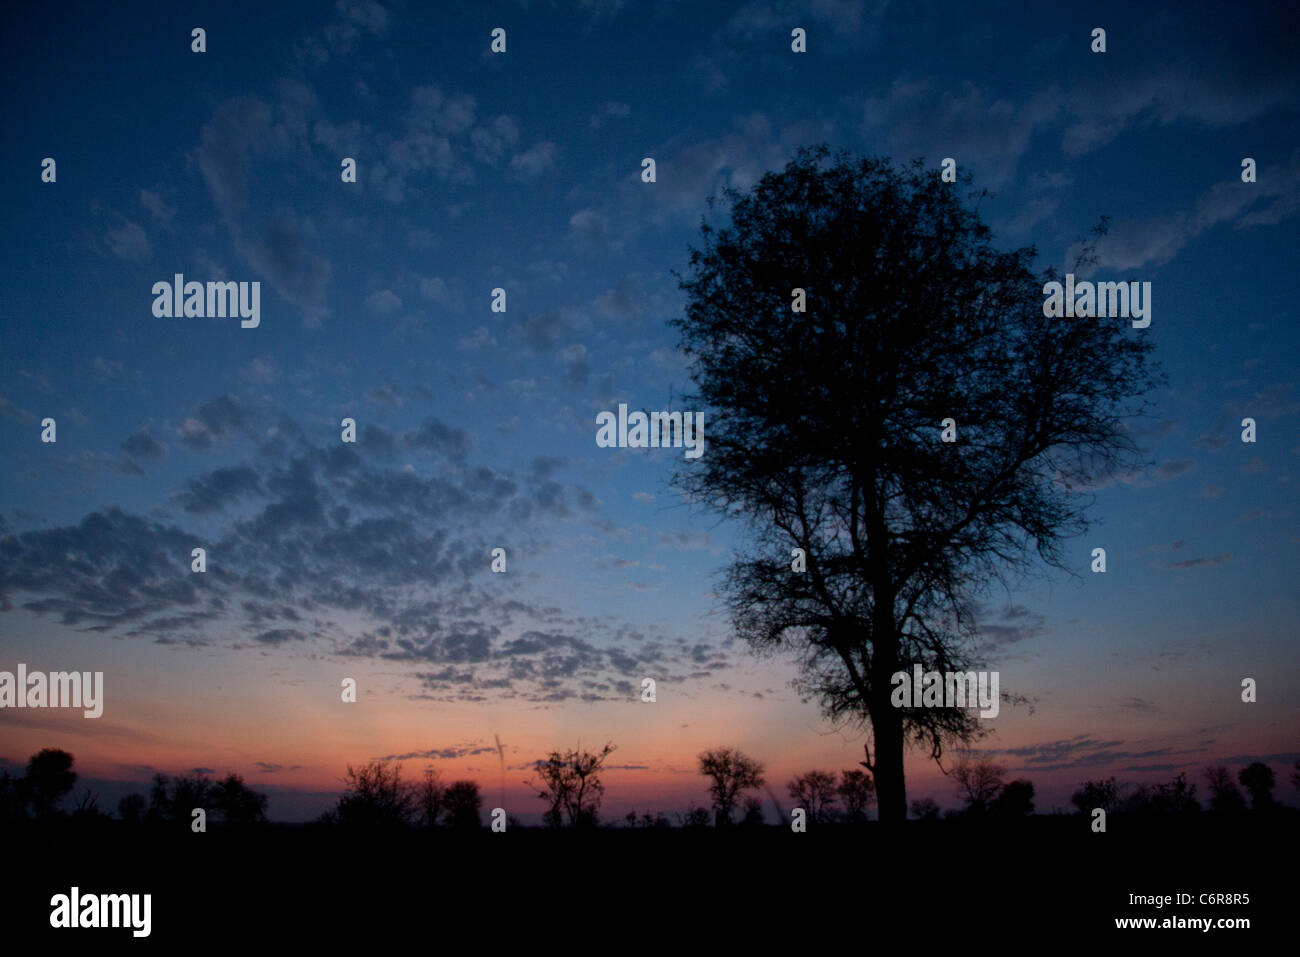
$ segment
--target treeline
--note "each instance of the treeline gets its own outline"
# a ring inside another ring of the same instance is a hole
[[[778,824],[791,823],[798,808],[806,825],[861,825],[868,821],[877,796],[873,779],[866,770],[809,770],[786,781],[789,808],[767,783],[764,765],[737,749],[726,747],[700,753],[697,771],[705,779],[710,806],[692,805],[670,818],[660,811],[628,812],[621,823],[630,828],[754,827],[768,824],[763,792],[774,806]],[[436,770],[426,769],[416,780],[403,779],[401,763],[379,760],[346,768],[343,795],[310,826],[321,828],[401,829],[418,827],[475,830],[483,827],[484,798],[474,780],[444,781]],[[117,818],[127,826],[192,828],[198,812],[218,827],[245,828],[266,824],[267,797],[248,787],[241,776],[232,772],[219,780],[198,771],[172,777],[157,773],[147,794],[131,793],[117,802]],[[31,757],[23,775],[0,774],[0,823],[70,819],[106,823],[111,817],[99,809],[97,795],[85,788],[74,794],[77,778],[71,753],[47,747]],[[601,826],[605,763],[616,747],[608,743],[600,751],[556,750],[534,763],[527,783],[544,806],[542,822],[548,828],[586,829]],[[963,805],[943,817],[1022,819],[1035,814],[1034,785],[1025,778],[1007,780],[1007,769],[987,758],[963,757],[947,770]],[[1070,801],[1082,815],[1101,809],[1110,814],[1189,814],[1203,811],[1194,784],[1181,772],[1167,783],[1131,786],[1113,778],[1082,782]],[[1272,811],[1280,807],[1274,796],[1277,776],[1267,764],[1254,762],[1235,773],[1221,765],[1204,768],[1209,810],[1219,814]],[[910,815],[919,820],[938,820],[942,810],[931,797],[912,801]],[[1300,788],[1300,764],[1297,760],[1290,778]],[[73,811],[61,809],[68,795],[73,795]],[[508,817],[508,826],[519,827],[517,819]]]
[[[118,819],[125,824],[155,827],[192,826],[194,809],[200,809],[216,823],[234,827],[245,827],[266,823],[267,797],[247,787],[241,775],[231,773],[215,781],[203,773],[193,772],[173,778],[158,772],[152,779],[149,794],[132,793],[120,798],[117,807]],[[0,821],[7,823],[24,820],[43,822],[62,817],[70,817],[81,822],[108,822],[112,818],[98,807],[98,795],[86,787],[73,794],[78,776],[74,769],[74,755],[60,749],[46,748],[31,757],[22,776],[14,777],[7,772],[0,774]],[[71,793],[75,808],[69,813],[62,810],[61,805]]]

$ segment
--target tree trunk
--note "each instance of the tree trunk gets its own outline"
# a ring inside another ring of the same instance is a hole
[[[878,574],[874,589],[875,605],[873,617],[873,659],[871,715],[875,750],[873,775],[876,785],[880,821],[887,826],[900,826],[907,820],[907,808],[904,772],[904,740],[903,713],[891,703],[893,687],[890,679],[898,669],[899,649],[896,624],[893,617],[893,589],[889,587],[887,575]],[[873,536],[873,541],[880,541],[878,530]]]
[[[883,825],[899,825],[907,819],[907,809],[904,770],[904,742],[901,712],[891,706],[886,695],[883,708],[878,708],[872,719],[875,750],[873,762],[873,774],[877,795],[879,819]]]

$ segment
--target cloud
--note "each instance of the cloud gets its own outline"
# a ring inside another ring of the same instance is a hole
[[[550,141],[543,141],[512,157],[507,173],[513,178],[524,182],[536,179],[553,168],[558,150],[556,144]]]
[[[182,444],[191,451],[203,451],[212,447],[217,441],[229,438],[246,430],[247,424],[243,409],[232,396],[224,395],[200,404],[195,410],[193,415],[187,418],[176,431]]]
[[[1180,459],[1178,460],[1167,460],[1158,467],[1153,474],[1154,479],[1159,482],[1169,481],[1186,475],[1195,468],[1195,460],[1189,459]]]
[[[1110,231],[1097,246],[1097,268],[1127,270],[1164,265],[1172,260],[1192,240],[1217,226],[1229,225],[1238,230],[1288,221],[1300,214],[1300,150],[1296,150],[1284,164],[1274,164],[1260,170],[1257,183],[1243,183],[1237,178],[1215,184],[1197,197],[1191,209],[1141,219],[1120,221],[1111,225]],[[1071,248],[1067,258],[1073,258],[1078,246]]]
[[[954,157],[959,169],[974,168],[981,184],[997,188],[1015,179],[1019,163],[1036,133],[1058,123],[1065,99],[1055,86],[1035,93],[1018,103],[967,81],[955,89],[934,79],[905,77],[895,80],[887,94],[866,98],[862,108],[862,134],[873,147],[874,151],[903,158],[923,155],[935,165],[943,157]]]
[[[644,635],[613,618],[569,617],[550,600],[538,605],[528,599],[527,583],[503,593],[488,567],[491,547],[513,541],[511,556],[539,551],[548,535],[600,506],[591,491],[560,479],[565,463],[543,455],[516,472],[473,463],[474,445],[465,431],[433,417],[399,434],[368,426],[356,447],[308,442],[310,431],[281,416],[275,440],[256,445],[251,458],[187,478],[169,497],[182,519],[202,519],[202,531],[164,520],[161,508],[147,518],[113,507],[91,513],[75,524],[0,535],[0,607],[19,607],[82,631],[198,649],[219,644],[250,654],[329,654],[409,667],[422,697],[440,701],[515,700],[537,702],[630,700],[642,673],[685,685],[730,667],[730,656],[706,640]],[[227,395],[199,403],[184,436],[192,445],[236,434],[261,435],[267,431]],[[420,469],[383,464],[394,449],[421,451]],[[199,542],[210,550],[206,575],[190,572],[190,551]],[[144,448],[150,433],[142,429],[131,446]],[[681,546],[699,546],[689,535]]]
[[[627,118],[632,110],[628,104],[616,102],[606,102],[594,113],[589,117],[589,128],[593,131],[597,130],[609,120]]]
[[[397,295],[390,290],[385,289],[371,294],[365,300],[365,308],[372,314],[379,317],[389,317],[403,309],[403,302]]]
[[[1165,568],[1171,570],[1183,570],[1200,567],[1210,567],[1220,565],[1230,561],[1232,557],[1231,553],[1225,553],[1211,557],[1199,558],[1166,564]]]
[[[4,395],[0,395],[0,414],[20,424],[29,425],[36,423],[37,417],[34,413],[18,405]]]
[[[1177,50],[1176,58],[1161,60],[1157,51],[1153,57],[1120,58],[1103,71],[1083,72],[1070,91],[1069,104],[1072,120],[1063,133],[1062,148],[1067,155],[1081,156],[1111,142],[1127,130],[1184,124],[1211,129],[1237,127],[1295,103],[1300,89],[1300,76],[1293,53],[1267,19],[1248,18],[1227,26],[1212,37],[1180,31],[1179,45],[1172,47],[1167,40],[1178,27],[1170,10],[1134,22],[1121,40],[1130,51]],[[1111,43],[1122,42],[1112,34]]]
[[[284,161],[307,152],[307,147],[290,130],[302,122],[301,111],[309,110],[314,98],[305,86],[289,84],[279,106],[279,122],[268,104],[251,97],[223,102],[202,131],[200,144],[193,154],[214,203],[241,259],[270,281],[277,294],[300,307],[309,323],[318,322],[324,312],[326,288],[332,269],[329,259],[315,248],[320,242],[312,221],[288,209],[277,201],[281,180],[279,170]],[[253,203],[249,186],[255,182],[265,201]]]
[[[1021,759],[1026,770],[1047,771],[1104,766],[1125,760],[1141,760],[1156,757],[1203,754],[1206,749],[1202,747],[1174,750],[1168,747],[1136,751],[1123,748],[1126,742],[1119,740],[1100,740],[1088,734],[1081,734],[1071,738],[1011,748],[983,750],[983,754],[990,756],[1002,756]],[[1142,699],[1130,699],[1130,706]]]
[[[93,367],[98,374],[105,378],[112,378],[121,375],[124,370],[123,363],[113,360],[105,360],[100,356],[96,356],[93,361]]]
[[[241,499],[257,493],[261,487],[261,478],[252,468],[242,466],[220,468],[202,477],[189,480],[184,489],[176,494],[175,498],[185,512],[194,515],[212,514],[223,510]]]
[[[592,242],[597,242],[605,238],[609,229],[609,217],[594,207],[587,207],[576,212],[570,217],[569,224],[572,231],[581,239]]]
[[[1238,416],[1260,419],[1269,419],[1290,416],[1300,412],[1300,403],[1294,399],[1295,384],[1290,382],[1281,382],[1269,386],[1255,393],[1250,399],[1239,401],[1232,406]]]
[[[259,633],[254,637],[255,641],[268,645],[277,646],[296,641],[304,641],[308,638],[307,634],[297,629],[274,629]]]
[[[121,451],[136,461],[145,460],[154,461],[161,460],[166,454],[166,445],[154,437],[151,430],[146,427],[135,432],[124,441],[121,447]]]
[[[431,759],[450,760],[487,754],[495,754],[498,750],[493,746],[476,746],[471,744],[438,748],[433,748],[387,755],[374,759],[382,761],[404,761],[416,759]]]
[[[979,629],[989,649],[1002,649],[1009,645],[1048,634],[1044,618],[1019,605],[1010,604],[1001,609],[994,609],[987,606],[980,611],[980,618],[997,620],[982,620]]]
[[[150,250],[148,240],[144,230],[139,224],[131,221],[124,221],[120,227],[109,231],[106,238],[109,247],[113,254],[122,259],[137,263],[142,262],[149,257]]]
[[[503,158],[504,154],[515,147],[521,137],[517,121],[509,115],[500,115],[484,124],[476,127],[470,132],[470,142],[478,161],[495,166]]]
[[[254,764],[260,772],[270,774],[285,771],[291,771],[299,769],[301,765],[291,765],[287,766],[279,763],[271,763],[260,761],[255,761]]]
[[[453,288],[442,276],[420,278],[419,289],[421,297],[434,302],[446,309],[458,312],[463,309],[463,297],[458,290]]]
[[[403,403],[401,396],[390,385],[386,384],[368,392],[367,396],[371,401],[375,403],[392,407],[400,407]]]
[[[586,385],[590,371],[590,365],[586,347],[579,342],[562,349],[559,355],[559,360],[563,369],[562,378],[565,385],[571,388],[580,388]]]
[[[387,11],[384,7],[372,0],[339,0],[335,7],[344,17],[375,35],[380,36],[386,33],[389,25],[389,19]]]
[[[158,194],[143,188],[140,192],[140,203],[161,223],[165,226],[170,226],[175,214],[176,209],[164,202]]]

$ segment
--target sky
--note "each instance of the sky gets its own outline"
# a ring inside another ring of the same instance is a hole
[[[830,725],[792,689],[793,661],[756,657],[731,635],[717,588],[741,529],[688,505],[668,484],[682,450],[598,448],[595,416],[606,409],[677,409],[693,387],[669,322],[683,311],[678,281],[714,193],[750,187],[812,143],[900,160],[952,158],[993,194],[979,205],[999,247],[1035,246],[1038,266],[1065,270],[1092,225],[1111,216],[1094,276],[1152,282],[1151,338],[1169,379],[1137,433],[1152,464],[1093,487],[1092,531],[1069,544],[1078,568],[985,596],[982,623],[1001,687],[1032,699],[993,718],[985,751],[1037,787],[1039,809],[1064,808],[1078,783],[1103,776],[1150,783],[1218,764],[1272,763],[1293,803],[1288,767],[1300,757],[1296,568],[1300,334],[1294,299],[1300,213],[1300,67],[1291,5],[1102,4],[1027,12],[1022,4],[867,3],[850,0],[643,4],[610,0],[453,5],[343,0],[335,4],[7,5],[0,15],[5,226],[0,238],[0,669],[104,671],[105,713],[0,710],[0,767],[16,768],[40,747],[65,747],[109,807],[156,772],[236,772],[270,795],[272,818],[302,821],[323,811],[348,765],[385,757],[479,782],[492,805],[534,823],[543,807],[526,783],[529,763],[553,749],[613,743],[605,816],[707,803],[694,758],[707,747],[736,746],[762,761],[778,798],[795,772],[856,767],[862,734]],[[260,322],[154,316],[152,286],[179,273],[188,281],[261,282]],[[922,753],[908,758],[909,795],[955,805],[952,785]],[[1107,549],[1107,573],[1089,572],[1093,547]],[[207,572],[190,572],[191,548],[207,549]],[[1258,701],[1241,702],[1242,677],[1258,680]],[[1244,416],[1257,420],[1257,442],[1240,441]],[[791,51],[792,29],[806,29],[807,53]],[[341,701],[342,679],[357,681],[357,703]],[[1093,28],[1106,29],[1106,53],[1091,52]],[[491,572],[492,549],[506,549],[506,572]],[[343,158],[356,159],[356,183],[341,181]],[[1256,160],[1257,182],[1241,182],[1244,157]],[[357,443],[340,440],[345,417],[356,420]],[[656,702],[640,701],[644,677],[656,680]],[[57,442],[41,442],[44,418],[56,420]],[[206,30],[206,52],[191,51],[193,28]],[[495,27],[506,30],[506,52],[490,51]]]

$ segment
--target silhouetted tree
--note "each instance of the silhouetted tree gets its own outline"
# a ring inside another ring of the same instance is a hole
[[[1222,813],[1235,813],[1245,810],[1245,799],[1233,780],[1231,772],[1226,766],[1207,766],[1204,772],[1210,792],[1210,804],[1211,810]]]
[[[7,823],[15,822],[26,818],[26,802],[19,786],[19,781],[14,779],[8,772],[1,772],[0,777],[0,822]]]
[[[911,814],[919,820],[931,821],[939,819],[940,808],[936,801],[932,798],[925,798],[923,799],[916,799],[911,802],[910,808]]]
[[[763,786],[763,765],[736,749],[724,747],[699,754],[699,773],[711,780],[709,790],[716,815],[716,826],[725,826],[732,823],[731,817],[741,792]]]
[[[107,815],[100,811],[98,806],[99,794],[87,788],[83,788],[81,792],[76,796],[74,808],[71,814],[72,819],[82,826],[88,823],[100,825],[109,823],[111,819]]]
[[[203,773],[197,771],[175,777],[171,782],[169,798],[172,823],[189,828],[192,822],[192,811],[196,808],[202,808],[206,811],[212,806],[213,788],[212,781]]]
[[[345,780],[346,790],[334,810],[333,818],[340,826],[352,826],[396,828],[410,823],[414,808],[414,794],[401,777],[401,765],[381,760],[376,760],[357,767],[347,766]]]
[[[1015,818],[1026,817],[1034,813],[1034,785],[1030,781],[1023,779],[1016,779],[1004,785],[990,806],[991,811],[1002,817]]]
[[[1127,813],[1152,814],[1181,814],[1199,812],[1201,808],[1195,797],[1195,785],[1188,782],[1185,773],[1179,773],[1171,782],[1159,784],[1152,787],[1140,785],[1123,801],[1122,808]]]
[[[266,817],[267,797],[248,788],[240,775],[229,773],[225,778],[212,786],[209,798],[212,805],[227,826],[242,827],[265,823]]]
[[[868,819],[867,808],[875,802],[875,789],[873,780],[866,771],[855,769],[841,771],[837,792],[844,807],[846,819],[851,823],[863,823]]]
[[[118,803],[118,816],[125,824],[136,825],[142,823],[144,819],[145,811],[147,807],[147,800],[144,795],[137,793],[131,793],[120,799]]]
[[[146,822],[152,825],[157,825],[172,821],[173,815],[169,791],[169,779],[163,772],[156,772],[151,780],[148,809],[146,813]]]
[[[58,805],[73,787],[78,776],[72,769],[75,756],[63,750],[52,748],[44,748],[30,758],[24,776],[19,785],[37,820],[47,819],[56,813]]]
[[[629,828],[668,828],[672,826],[667,816],[660,812],[653,813],[649,811],[642,812],[640,816],[633,809],[624,817]]]
[[[796,805],[806,810],[810,821],[817,823],[830,823],[835,819],[837,798],[836,777],[832,772],[814,770],[794,777],[788,782],[787,789],[790,797]]]
[[[1202,810],[1195,796],[1195,785],[1188,782],[1185,773],[1179,773],[1169,784],[1157,784],[1152,794],[1152,809],[1159,813],[1194,813]]]
[[[950,774],[956,784],[959,796],[966,802],[966,812],[972,814],[982,814],[1002,787],[1003,768],[990,759],[983,758],[964,757],[953,765]]]
[[[711,818],[710,810],[692,805],[686,811],[677,813],[679,824],[683,829],[703,829],[709,826]]]
[[[530,783],[537,791],[538,797],[548,803],[548,809],[542,817],[548,826],[559,827],[566,816],[570,827],[592,827],[597,823],[599,806],[605,789],[599,777],[604,761],[617,748],[608,742],[599,753],[580,750],[552,751],[546,759],[540,760],[535,765],[541,784]]]
[[[417,787],[416,798],[416,806],[420,816],[420,823],[426,827],[435,827],[438,823],[443,811],[445,790],[436,769],[426,769]]]
[[[483,801],[476,782],[462,780],[450,784],[444,791],[444,806],[447,823],[453,828],[462,829],[476,829],[482,826],[480,811]]]
[[[927,670],[966,671],[977,664],[975,602],[983,589],[1038,567],[1038,559],[1063,569],[1072,559],[1062,542],[1085,529],[1088,498],[1074,493],[1099,475],[1135,468],[1142,454],[1124,420],[1145,410],[1136,399],[1159,379],[1147,369],[1151,340],[1119,320],[1044,317],[1044,281],[1056,273],[1033,273],[1034,249],[998,252],[976,209],[920,160],[900,170],[883,160],[834,157],[822,147],[804,150],[781,172],[768,172],[748,194],[729,189],[730,226],[703,225],[701,247],[690,250],[684,317],[674,321],[698,391],[687,398],[709,410],[708,447],[699,459],[684,461],[674,483],[692,501],[745,521],[753,541],[732,565],[723,587],[735,632],[757,650],[788,648],[801,660],[803,689],[819,699],[827,717],[870,729],[863,765],[873,772],[882,823],[905,820],[904,750],[909,743],[925,745],[937,760],[949,743],[967,744],[982,732],[973,712],[960,708],[893,707],[891,675],[920,663]],[[940,442],[941,422],[955,419],[957,442]],[[796,287],[806,292],[807,312],[791,309]],[[802,549],[807,570],[792,572],[792,549]]]
[[[762,799],[751,795],[743,800],[740,825],[750,827],[766,825],[766,819]]]
[[[1238,780],[1250,795],[1252,810],[1258,811],[1271,809],[1276,806],[1272,793],[1276,780],[1273,770],[1267,765],[1261,762],[1253,762],[1238,773]]]
[[[1114,777],[1109,779],[1085,782],[1071,797],[1071,801],[1083,814],[1090,814],[1092,810],[1100,808],[1108,814],[1119,809],[1121,805],[1122,789]]]

